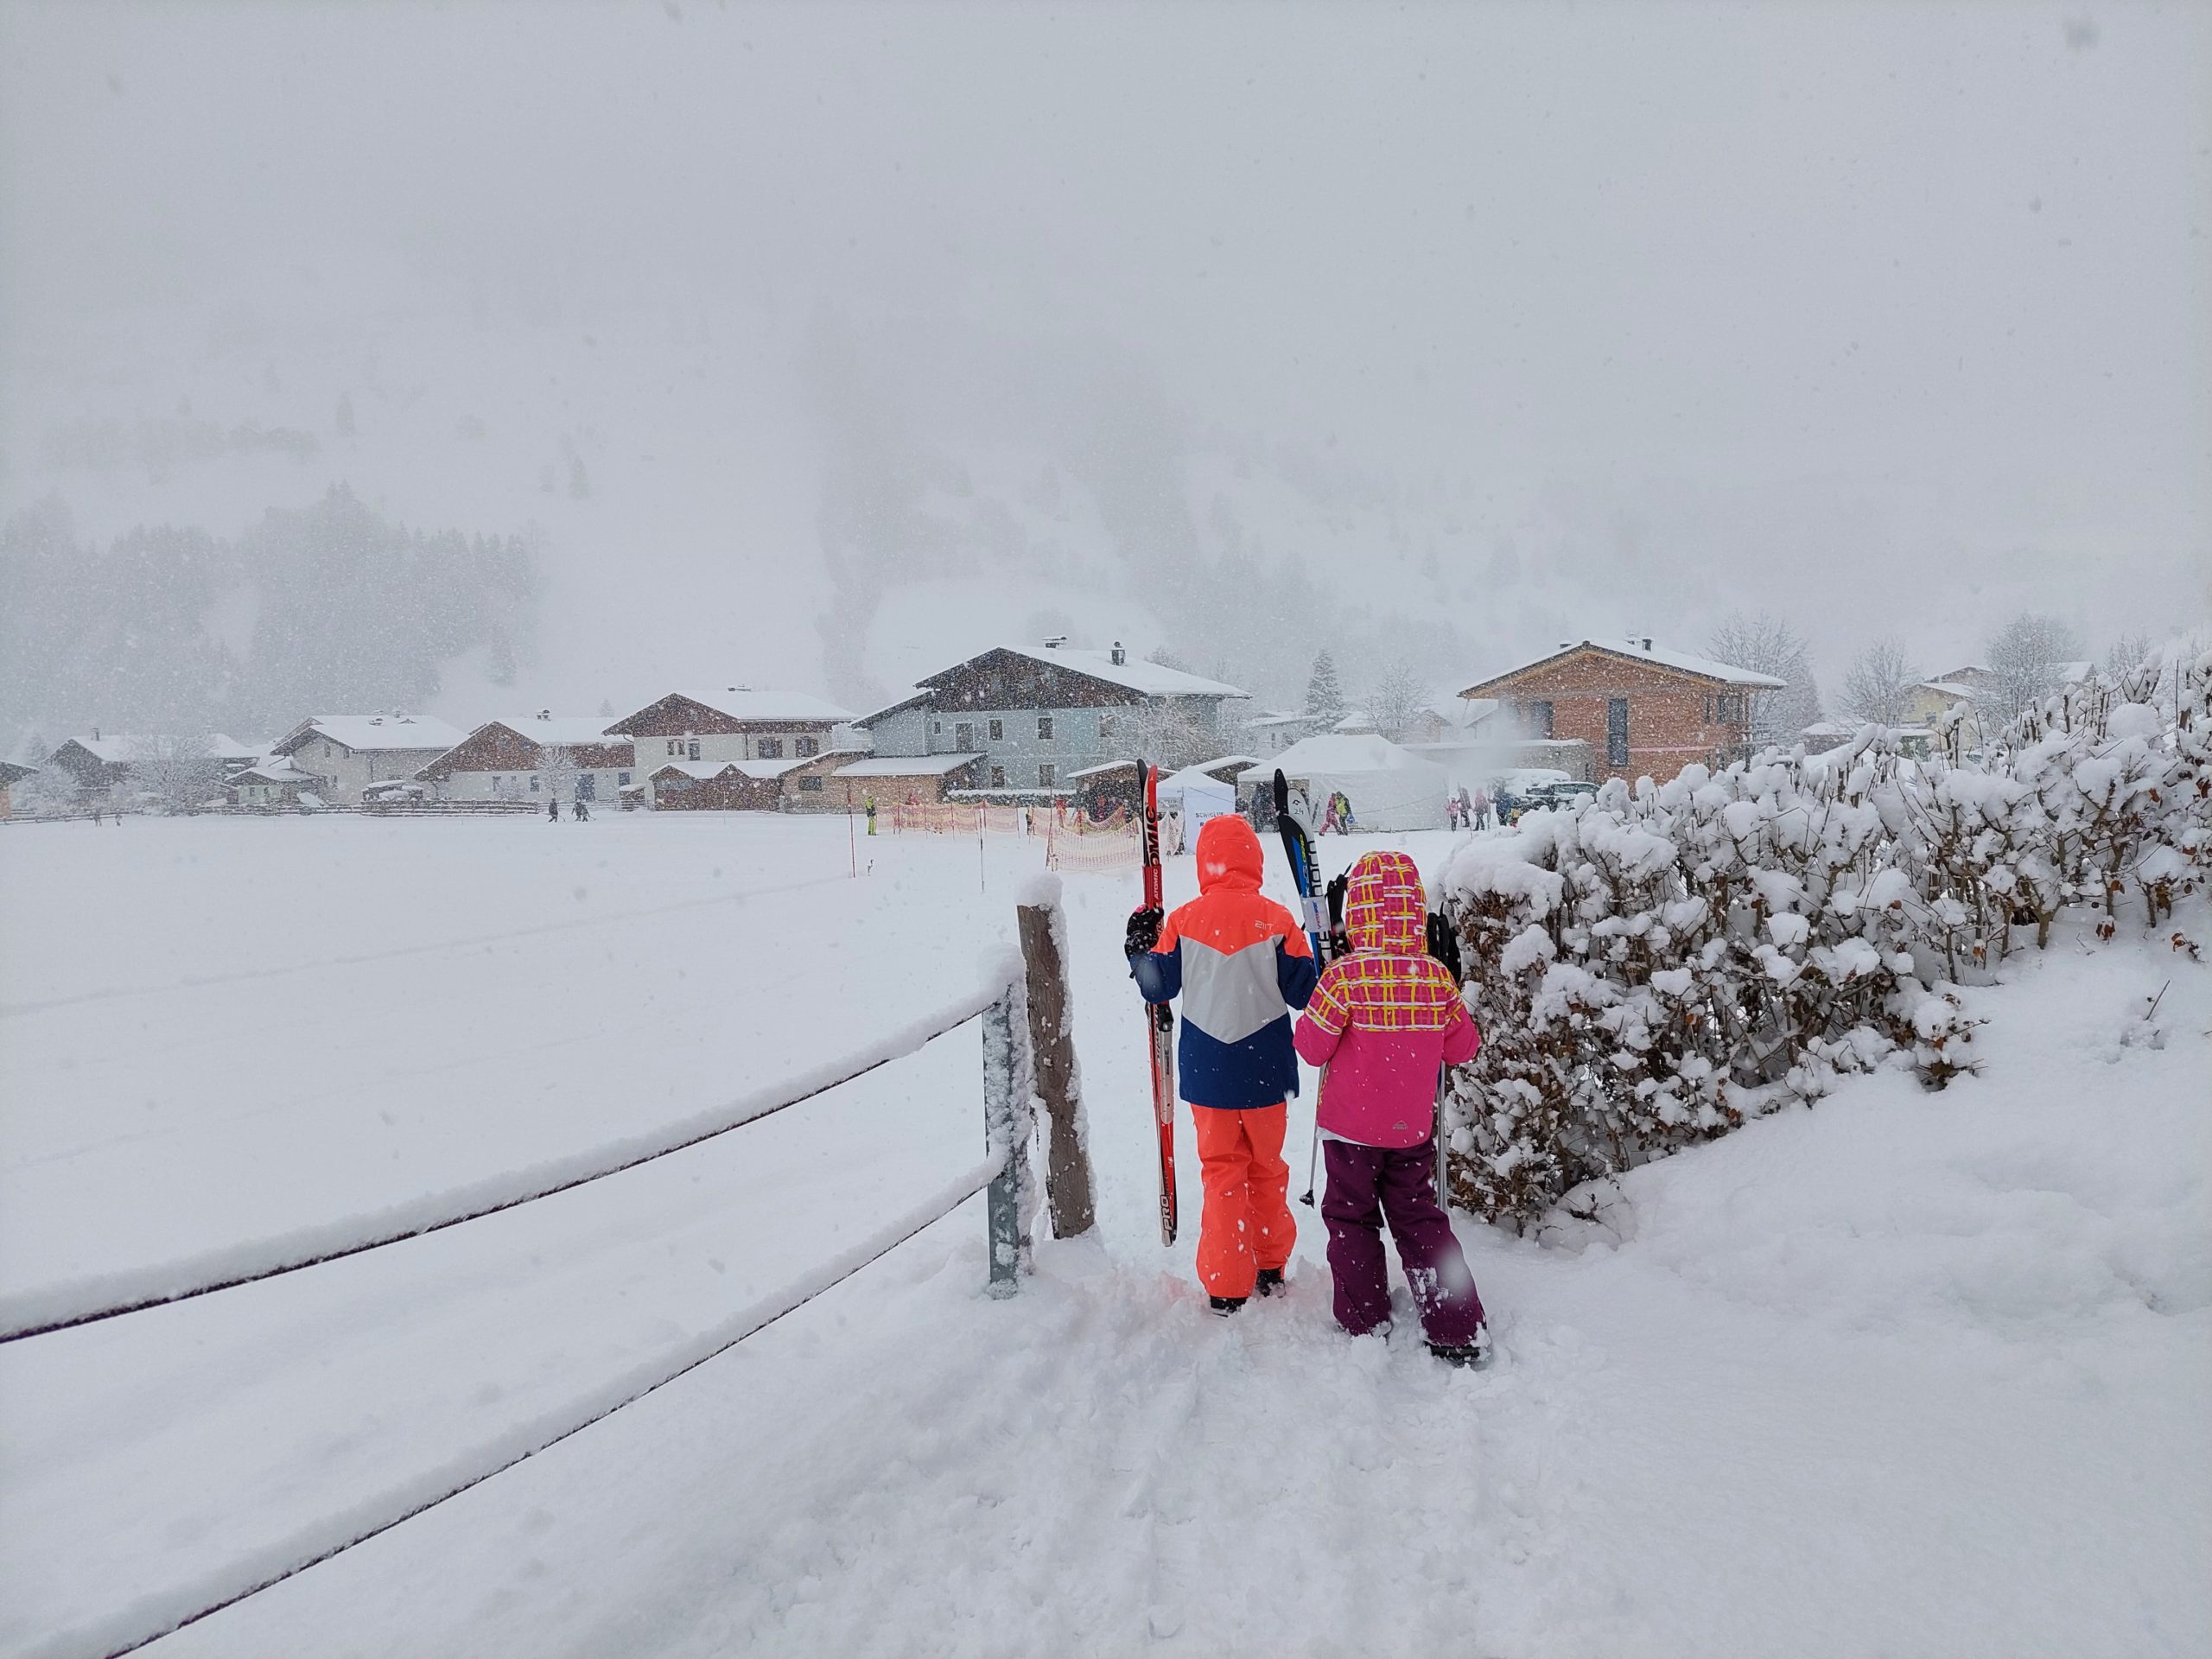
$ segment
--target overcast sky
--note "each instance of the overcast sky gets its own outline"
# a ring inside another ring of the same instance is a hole
[[[1504,514],[1541,499],[1685,522],[1662,556],[1692,558],[1701,537],[1767,601],[1832,579],[1852,521],[1879,525],[1881,582],[1905,582],[1940,550],[2019,560],[2056,607],[2079,593],[2093,631],[2123,621],[2111,584],[2143,594],[2143,619],[2204,610],[2212,502],[2212,7],[2009,6],[754,8],[672,0],[668,4],[8,6],[0,56],[0,279],[12,393],[72,410],[55,345],[312,270],[333,315],[416,293],[550,295],[573,307],[692,302],[801,321],[828,305],[907,342],[868,370],[911,407],[955,409],[976,429],[1029,423],[1103,374],[1140,374],[1187,421],[1325,442],[1412,476],[1465,473]],[[14,499],[47,484],[19,452],[0,486]]]

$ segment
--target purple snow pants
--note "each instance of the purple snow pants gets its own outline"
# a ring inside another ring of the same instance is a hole
[[[1380,1148],[1331,1139],[1323,1142],[1328,1181],[1321,1208],[1329,1232],[1328,1256],[1334,1284],[1334,1313],[1343,1328],[1356,1335],[1369,1333],[1390,1319],[1390,1306],[1381,1229],[1387,1221],[1430,1342],[1454,1347],[1471,1343],[1485,1316],[1471,1271],[1434,1191],[1433,1146],[1427,1142],[1408,1148]]]

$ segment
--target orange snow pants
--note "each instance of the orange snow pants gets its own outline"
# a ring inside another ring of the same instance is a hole
[[[1287,1200],[1290,1171],[1281,1154],[1286,1131],[1287,1105],[1232,1110],[1192,1105],[1205,1192],[1196,1269],[1208,1295],[1237,1299],[1251,1295],[1259,1270],[1284,1268],[1290,1259],[1296,1226]]]

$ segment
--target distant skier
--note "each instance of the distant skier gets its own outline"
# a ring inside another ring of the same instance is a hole
[[[1327,967],[1294,1032],[1297,1051],[1310,1065],[1329,1066],[1316,1110],[1328,1174],[1321,1211],[1329,1230],[1335,1317],[1356,1337],[1389,1330],[1391,1306],[1380,1230],[1387,1221],[1434,1354],[1455,1364],[1480,1364],[1488,1352],[1484,1307],[1435,1187],[1435,1099],[1440,1066],[1471,1058],[1481,1040],[1449,970],[1426,950],[1427,899],[1413,861],[1402,851],[1364,854],[1350,871],[1344,929],[1351,951]]]
[[[572,804],[572,820],[580,822],[588,821],[589,817],[586,801],[579,796]]]
[[[548,814],[549,821],[557,823],[559,818],[559,802],[556,796],[548,800]]]
[[[1357,828],[1349,795],[1342,791],[1337,791],[1332,798],[1332,806],[1338,823],[1339,834],[1349,834]]]
[[[1145,1001],[1160,1004],[1183,996],[1179,1084],[1194,1120],[1205,1193],[1197,1260],[1198,1275],[1215,1313],[1234,1313],[1255,1293],[1267,1296],[1281,1287],[1295,1238],[1295,1223],[1287,1200],[1290,1170],[1281,1155],[1288,1096],[1298,1090],[1289,1011],[1305,1007],[1316,982],[1317,968],[1306,934],[1292,913],[1261,893],[1264,857],[1257,836],[1243,817],[1224,814],[1209,819],[1199,830],[1196,852],[1200,896],[1163,918],[1157,909],[1140,910],[1130,920],[1124,946]]]
[[[877,805],[871,791],[864,796],[864,810],[868,836],[874,837],[877,833]]]
[[[1332,791],[1325,798],[1324,814],[1317,834],[1324,836],[1332,832],[1342,834],[1343,829],[1338,809],[1338,795]]]

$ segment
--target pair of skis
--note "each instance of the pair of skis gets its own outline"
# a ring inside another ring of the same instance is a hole
[[[1301,901],[1302,918],[1318,967],[1323,967],[1341,947],[1343,887],[1333,882],[1325,889],[1325,906],[1315,872],[1313,835],[1306,823],[1293,813],[1287,776],[1279,768],[1272,779],[1278,827]],[[1436,1190],[1440,1202],[1449,1205],[1447,1143],[1444,1125],[1447,1070],[1440,1066],[1434,1097],[1432,1135]],[[1428,916],[1426,944],[1430,954],[1446,963],[1456,985],[1462,976],[1461,959],[1449,928],[1440,915]],[[1318,1116],[1319,1090],[1325,1087],[1325,1065],[1317,1084],[1316,1122],[1313,1148],[1309,1159],[1309,1184],[1301,1201],[1310,1206],[1314,1203],[1319,1133]]]
[[[1144,1005],[1153,1102],[1159,1146],[1159,1209],[1162,1245],[1173,1245],[1179,1226],[1174,1157],[1175,1085],[1173,1014],[1166,1003]],[[1160,842],[1157,769],[1139,760],[1137,764],[1141,791],[1141,839],[1143,908],[1164,915],[1164,885]]]
[[[1317,969],[1325,966],[1336,929],[1316,880],[1313,836],[1307,825],[1292,811],[1290,791],[1285,773],[1278,768],[1273,777],[1273,795],[1277,826],[1300,901],[1301,924],[1307,935]],[[1317,1080],[1315,1129],[1309,1155],[1309,1182],[1300,1201],[1310,1207],[1314,1205],[1318,1175],[1319,1124],[1318,1118],[1319,1092],[1325,1086],[1327,1068],[1324,1065]]]

